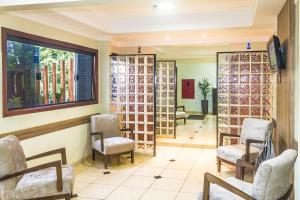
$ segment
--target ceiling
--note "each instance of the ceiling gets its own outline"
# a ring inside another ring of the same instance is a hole
[[[216,44],[232,42],[259,41],[265,41],[276,31],[276,17],[286,0],[47,0],[12,0],[8,1],[0,0],[0,11],[17,16],[59,28],[88,37],[100,40],[112,40],[115,45],[120,46],[132,46],[177,45],[200,44]],[[159,6],[154,9],[154,4]]]

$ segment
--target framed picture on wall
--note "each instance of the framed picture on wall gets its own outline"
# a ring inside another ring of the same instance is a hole
[[[195,79],[182,79],[182,99],[194,99],[195,97]]]

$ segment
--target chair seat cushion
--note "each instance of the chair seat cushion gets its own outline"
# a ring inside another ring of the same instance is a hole
[[[215,184],[211,184],[210,187],[210,192],[209,199],[212,200],[244,200],[244,198],[242,198],[236,195],[220,186]],[[252,184],[248,183],[238,179],[234,178],[230,177],[232,178],[227,178],[225,181],[242,191],[252,196]],[[201,193],[200,192],[198,200],[202,200],[202,197],[203,193]]]
[[[72,166],[68,165],[64,165],[62,168],[63,178],[63,192],[57,192],[56,182],[57,178],[56,173],[56,168],[54,167],[49,168],[26,174],[21,178],[16,187],[14,191],[9,191],[5,192],[5,197],[2,199],[13,199],[17,200],[24,199],[29,199],[42,197],[55,195],[62,194],[71,194],[73,189],[74,181],[74,175]]]
[[[110,138],[105,138],[104,141],[104,152],[101,151],[101,140],[99,139],[94,142],[93,147],[93,148],[97,150],[105,155],[109,155],[126,152],[133,151],[135,147],[135,141],[131,139],[123,137],[112,137]]]
[[[180,111],[176,111],[176,118],[183,118],[187,117],[188,114],[185,112]]]
[[[236,145],[232,145],[222,146],[218,147],[217,152],[217,157],[221,158],[230,162],[236,164],[236,163],[238,159],[245,160],[246,146],[247,145],[241,144],[234,144]],[[260,151],[260,149],[256,147],[250,146],[250,156],[249,161],[252,163],[254,163]]]

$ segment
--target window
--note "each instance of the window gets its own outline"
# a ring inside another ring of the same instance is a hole
[[[3,116],[10,116],[35,112],[85,105],[97,103],[97,72],[98,54],[97,50],[68,43],[54,40],[21,32],[5,28],[2,28],[2,36],[3,92]]]

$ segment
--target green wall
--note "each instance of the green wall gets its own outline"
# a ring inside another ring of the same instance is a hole
[[[198,87],[198,82],[204,78],[208,78],[212,85],[216,87],[216,72],[217,74],[216,67],[217,69],[216,64],[215,59],[207,60],[189,60],[185,59],[183,60],[177,60],[177,96],[177,105],[180,106],[184,105],[186,109],[186,111],[195,112],[202,112],[201,107],[201,101],[203,97]],[[195,79],[195,99],[182,99],[182,79]],[[209,113],[212,113],[212,92],[210,92],[207,97],[207,100],[209,100]]]

